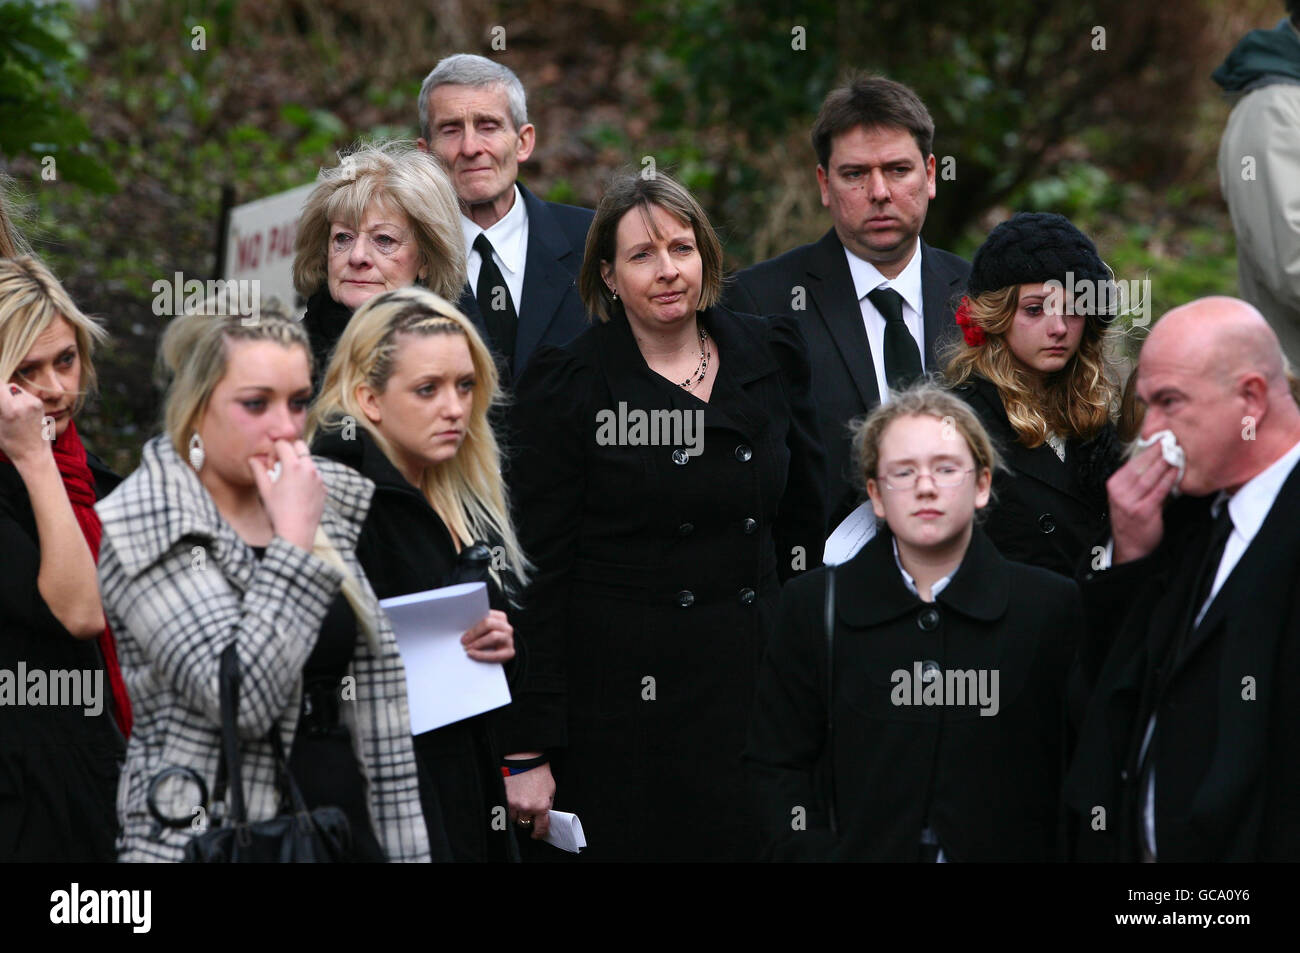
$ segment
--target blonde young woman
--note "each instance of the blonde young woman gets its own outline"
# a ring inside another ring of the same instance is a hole
[[[1060,214],[1020,213],[996,227],[974,256],[967,294],[955,315],[963,336],[950,355],[946,371],[947,382],[974,408],[1007,462],[1008,470],[994,477],[992,504],[984,527],[1005,557],[1073,576],[1078,561],[1107,529],[1108,510],[1105,482],[1119,465],[1119,446],[1111,416],[1118,394],[1103,350],[1114,307],[1109,272],[1092,242]]]
[[[487,415],[498,394],[493,358],[472,323],[447,301],[418,287],[376,295],[359,308],[335,349],[313,417],[323,425],[314,452],[350,466],[376,484],[376,492],[356,552],[381,599],[482,578],[489,583],[492,611],[461,639],[469,658],[486,663],[508,662],[514,655],[513,631],[505,611],[525,580],[525,561],[509,518],[497,444]],[[414,738],[434,860],[501,861],[517,859],[517,849],[499,811],[507,802],[497,745],[486,714],[424,732]],[[492,715],[506,753],[518,752],[508,709]],[[503,764],[518,771],[529,763],[516,758]],[[477,577],[471,564],[476,557],[484,561]]]
[[[310,806],[335,805],[346,811],[358,860],[428,861],[429,852],[410,737],[404,671],[393,633],[353,552],[374,486],[352,470],[329,461],[312,459],[302,438],[311,391],[309,344],[299,324],[265,309],[254,323],[239,317],[189,315],[175,319],[162,337],[161,361],[172,378],[166,399],[165,432],[145,444],[139,469],[98,507],[105,529],[99,576],[107,616],[120,641],[123,671],[135,705],[135,724],[119,789],[118,810],[123,829],[119,860],[179,861],[202,799],[195,782],[167,769],[188,769],[213,787],[220,746],[219,663],[226,646],[236,644],[241,682],[239,708],[245,793],[250,821],[273,817],[279,808],[270,730],[279,730],[295,778]]]
[[[83,447],[74,420],[95,382],[92,350],[107,337],[102,327],[79,310],[51,273],[35,258],[0,259],[0,553],[0,669],[19,681],[0,713],[0,861],[102,862],[114,859],[116,824],[112,809],[125,734],[131,731],[131,709],[118,668],[113,634],[106,626],[95,572],[101,529],[93,507],[97,498],[111,491],[119,479]],[[79,698],[52,693],[55,672],[73,673]],[[20,244],[0,206],[0,243]],[[49,680],[39,697],[29,677],[39,673]]]
[[[311,341],[317,371],[322,373],[332,349],[354,311],[376,294],[417,283],[446,298],[455,300],[466,284],[466,257],[458,201],[451,182],[437,158],[402,140],[363,145],[343,156],[338,166],[320,171],[317,185],[309,197],[298,222],[293,270],[295,289],[308,300],[303,322]]]

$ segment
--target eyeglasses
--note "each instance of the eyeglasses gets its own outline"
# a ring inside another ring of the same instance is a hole
[[[915,488],[922,473],[930,476],[936,487],[945,488],[953,488],[962,484],[974,468],[963,468],[953,464],[941,464],[930,471],[922,471],[915,467],[899,467],[886,471],[883,475],[885,486],[892,490],[901,491],[909,491]]]

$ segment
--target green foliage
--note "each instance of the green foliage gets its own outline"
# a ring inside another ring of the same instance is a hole
[[[85,121],[64,102],[74,99],[75,80],[81,77],[78,66],[86,51],[74,41],[69,23],[74,11],[69,3],[44,3],[37,0],[0,0],[0,154],[13,158],[29,155],[39,161],[52,156],[56,177],[103,193],[117,190],[112,174],[96,159],[90,147],[91,133]]]

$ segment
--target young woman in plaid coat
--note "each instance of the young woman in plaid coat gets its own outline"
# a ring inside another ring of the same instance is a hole
[[[120,861],[177,861],[210,810],[192,777],[168,768],[190,769],[211,786],[216,774],[220,744],[219,661],[229,643],[239,645],[241,749],[249,820],[270,819],[279,809],[269,730],[278,727],[294,775],[310,806],[336,804],[348,814],[359,860],[428,861],[429,852],[411,740],[403,665],[391,629],[353,552],[374,485],[349,468],[310,456],[301,436],[311,392],[309,345],[298,323],[264,311],[255,320],[195,314],[175,319],[164,336],[161,357],[173,377],[166,404],[166,431],[145,445],[140,468],[98,507],[104,528],[99,577],[107,616],[120,641],[124,676],[136,716],[118,791]]]

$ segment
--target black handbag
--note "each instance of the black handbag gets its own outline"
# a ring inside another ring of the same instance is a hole
[[[349,822],[343,810],[330,805],[309,810],[288,768],[278,727],[273,724],[266,738],[274,753],[282,814],[268,820],[248,823],[241,777],[241,762],[237,725],[239,678],[236,645],[232,643],[221,655],[219,688],[222,725],[222,747],[214,791],[209,830],[193,838],[186,846],[183,861],[190,863],[342,863],[352,859],[352,840]],[[223,810],[228,781],[230,789],[229,813]]]

